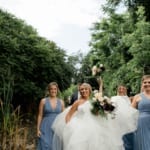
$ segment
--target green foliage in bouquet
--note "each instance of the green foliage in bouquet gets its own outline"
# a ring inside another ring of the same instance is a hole
[[[102,96],[101,101],[97,99],[96,100],[92,100],[91,105],[92,103],[92,106],[91,113],[95,115],[100,115],[104,117],[106,117],[108,113],[110,113],[114,111],[115,107],[112,103],[108,101],[108,98],[103,97]]]

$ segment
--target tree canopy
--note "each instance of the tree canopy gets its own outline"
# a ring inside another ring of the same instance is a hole
[[[59,85],[60,90],[62,91],[69,87],[71,83],[72,77],[75,70],[74,66],[68,62],[70,56],[67,56],[65,51],[61,48],[56,45],[53,41],[50,41],[45,38],[39,36],[35,29],[31,26],[26,24],[23,20],[18,19],[14,16],[0,9],[0,70],[0,95],[2,100],[4,100],[4,85],[7,85],[11,78],[12,87],[13,91],[10,96],[15,104],[26,104],[28,108],[28,104],[34,101],[38,100],[44,96],[45,89],[49,82],[56,81]],[[9,89],[6,90],[9,92]]]
[[[150,31],[149,33],[150,23],[146,19],[143,7],[140,7],[136,13],[137,18],[135,23],[132,15],[128,11],[122,14],[118,14],[115,10],[111,10],[111,14],[109,11],[109,15],[98,22],[95,23],[92,29],[92,39],[90,43],[91,50],[83,62],[83,68],[88,65],[90,67],[98,62],[104,65],[106,69],[103,73],[102,76],[104,80],[104,88],[106,93],[110,95],[115,94],[117,86],[124,83],[127,87],[130,95],[138,93],[140,90],[140,82],[142,75],[150,73],[150,60],[149,62],[150,56]],[[87,61],[88,58],[88,63]]]
[[[10,97],[14,104],[20,104],[30,108],[30,104],[37,102],[40,98],[44,96],[44,90],[48,83],[55,80],[59,85],[61,91],[68,89],[72,83],[76,84],[78,82],[86,82],[89,78],[93,79],[91,70],[93,65],[102,64],[106,67],[105,71],[101,74],[104,81],[104,86],[105,92],[110,96],[116,93],[116,89],[119,84],[123,84],[127,86],[130,95],[137,93],[140,89],[140,82],[142,75],[150,73],[150,27],[149,16],[147,15],[149,12],[146,7],[137,7],[140,5],[139,1],[125,1],[121,0],[115,1],[111,0],[107,0],[108,3],[103,7],[107,16],[95,22],[91,30],[91,40],[89,44],[90,50],[88,54],[84,56],[80,53],[77,55],[71,56],[67,56],[65,51],[57,45],[54,41],[50,41],[43,37],[39,36],[36,30],[32,26],[28,25],[22,20],[18,19],[14,16],[0,9],[0,79],[0,95],[2,100],[6,98]],[[116,7],[122,2],[124,2],[128,8],[126,12],[120,13],[116,13]],[[91,80],[91,85],[94,86],[96,80]],[[130,10],[130,6],[136,6],[135,9]]]

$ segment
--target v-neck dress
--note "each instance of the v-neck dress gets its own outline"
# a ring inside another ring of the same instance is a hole
[[[140,95],[142,99],[139,101],[138,105],[138,109],[140,113],[139,116],[138,123],[138,127],[136,132],[135,133],[135,139],[134,148],[135,146],[134,150],[150,150],[150,98],[146,97],[142,92]]]
[[[61,105],[61,101],[59,100],[57,100],[56,108],[52,108],[52,106],[49,100],[49,98],[48,96],[45,100],[45,103],[43,111],[43,117],[40,128],[41,134],[41,135],[38,139],[38,143],[37,150],[52,150],[52,144],[53,134],[53,130],[51,128],[53,122],[58,114],[61,113],[62,110]]]

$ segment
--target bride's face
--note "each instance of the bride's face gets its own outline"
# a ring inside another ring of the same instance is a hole
[[[89,86],[88,85],[84,85],[84,84],[80,86],[80,94],[82,98],[87,99],[89,98],[91,91]]]

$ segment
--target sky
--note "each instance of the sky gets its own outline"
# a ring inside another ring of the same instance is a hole
[[[103,14],[101,10],[101,5],[105,3],[105,0],[0,0],[0,8],[14,15],[18,18],[23,20],[27,23],[26,24],[30,25],[35,29],[36,29],[39,35],[40,36],[44,37],[49,40],[54,41],[58,47],[62,48],[69,55],[77,54],[77,52],[86,53],[90,50],[89,46],[88,45],[91,38],[91,32],[90,28],[93,27],[93,23],[99,21]]]

